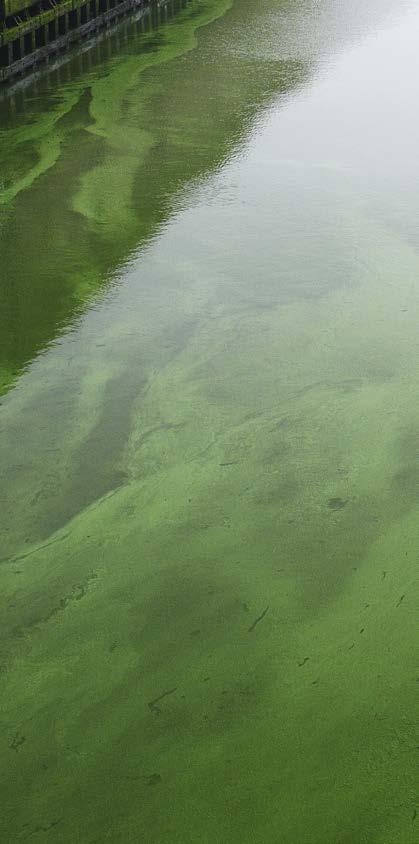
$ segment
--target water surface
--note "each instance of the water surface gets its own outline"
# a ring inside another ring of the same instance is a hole
[[[416,840],[414,800],[414,574],[418,545],[419,224],[418,11],[413,0],[276,0],[195,0],[125,26],[87,52],[11,90],[0,102],[0,245],[1,685],[1,841],[229,844],[407,844]]]

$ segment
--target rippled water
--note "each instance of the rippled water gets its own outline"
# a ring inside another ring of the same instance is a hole
[[[236,0],[192,1],[122,26],[109,38],[7,91],[0,101],[0,397],[1,534],[0,753],[1,841],[173,844],[407,844],[416,841],[414,799],[414,569],[418,559],[419,225],[418,9],[414,0]]]

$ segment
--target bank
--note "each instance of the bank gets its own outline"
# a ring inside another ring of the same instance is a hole
[[[150,24],[153,28],[165,20],[171,14],[175,13],[175,0],[156,2],[152,0],[60,0],[39,0],[35,4],[29,0],[0,0],[0,84],[5,83],[57,57],[78,42],[91,38],[115,25],[121,18],[134,13],[142,12],[150,20]]]

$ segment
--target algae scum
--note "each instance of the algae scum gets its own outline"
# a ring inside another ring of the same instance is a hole
[[[172,6],[166,23],[132,22],[89,51],[11,90],[0,100],[0,366],[1,564],[0,714],[1,842],[174,844],[409,844],[417,840],[414,782],[414,575],[418,560],[419,252],[419,125],[417,99],[419,15],[414,1],[271,0],[195,0]]]

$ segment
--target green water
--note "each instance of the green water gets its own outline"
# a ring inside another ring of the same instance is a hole
[[[195,844],[413,844],[417,839],[414,766],[415,582],[419,543],[419,376],[418,53],[419,14],[414,0],[260,0],[191,0],[157,19],[127,23],[110,38],[10,90],[0,101],[0,626],[0,842]]]

